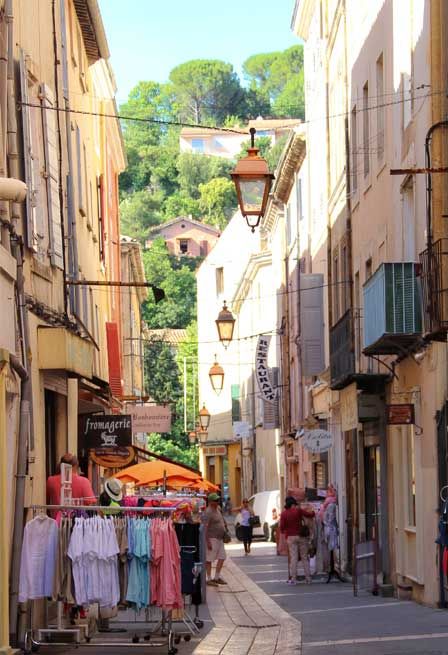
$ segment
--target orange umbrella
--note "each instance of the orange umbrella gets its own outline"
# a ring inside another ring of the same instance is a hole
[[[198,474],[180,465],[158,460],[154,460],[137,464],[122,470],[114,476],[124,483],[131,482],[137,485],[155,485],[162,484],[165,478],[167,479],[175,477],[193,481],[199,478]]]
[[[213,483],[207,480],[201,479],[202,480],[193,481],[188,484],[188,488],[198,490],[203,490],[207,492],[219,491],[219,487]]]
[[[171,476],[167,475],[165,479],[166,481],[166,486],[170,488],[176,488],[189,487],[192,482],[194,483],[196,481],[182,476]],[[156,480],[149,482],[143,482],[135,483],[135,487],[148,486],[159,486],[164,484],[164,480],[163,478],[160,480]]]

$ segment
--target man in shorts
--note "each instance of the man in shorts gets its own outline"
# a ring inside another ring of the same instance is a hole
[[[207,584],[211,586],[223,585],[227,584],[221,577],[221,572],[226,556],[223,539],[227,531],[227,526],[222,513],[219,503],[219,496],[216,492],[208,495],[208,506],[204,513],[204,517],[206,544],[207,549],[206,556],[206,562]],[[215,573],[215,577],[212,579],[212,562],[217,561]]]

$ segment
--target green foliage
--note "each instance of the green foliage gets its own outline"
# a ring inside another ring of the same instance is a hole
[[[218,60],[206,60],[199,59],[189,61],[178,66],[171,71],[169,78],[172,84],[173,92],[177,100],[181,120],[197,123],[222,123],[229,114],[242,115],[241,111],[244,107],[244,91],[232,65]]]
[[[255,147],[259,148],[259,153],[262,157],[266,158],[271,148],[271,138],[268,136],[264,136],[260,137],[255,137]],[[240,152],[237,156],[238,159],[240,159],[247,156],[249,148],[251,144],[250,139],[242,144]]]
[[[203,213],[203,221],[220,229],[224,228],[237,207],[237,201],[234,183],[232,180],[226,177],[217,177],[204,184],[199,184],[200,200],[200,208]]]
[[[187,328],[187,333],[186,340],[180,344],[177,352],[176,357],[182,388],[184,388],[184,359],[185,357],[186,370],[187,374],[186,378],[187,400],[187,429],[190,430],[194,429],[196,419],[198,410],[198,353],[197,330],[197,324],[194,320]],[[183,403],[182,403],[182,418],[184,414]]]
[[[181,153],[178,158],[177,163],[177,167],[179,175],[179,185],[182,193],[192,198],[196,199],[200,198],[199,184],[205,184],[215,178],[220,177],[229,177],[230,172],[233,168],[233,163],[227,159],[211,156],[208,157],[200,154],[192,153]]]
[[[170,256],[163,238],[159,237],[153,243],[150,249],[143,252],[143,259],[147,281],[163,289],[166,295],[165,299],[156,304],[152,295],[144,303],[142,309],[143,317],[149,328],[155,329],[160,328],[186,328],[196,316],[196,280],[194,272],[189,265],[181,262],[180,267],[176,258]]]
[[[190,196],[183,192],[178,192],[168,197],[164,203],[164,207],[165,219],[168,220],[178,216],[187,216],[191,215],[194,219],[199,219],[201,216],[201,212],[198,200],[190,197]]]
[[[175,357],[169,345],[161,341],[147,341],[145,347],[145,366],[146,388],[152,400],[158,403],[176,403],[182,398],[182,389],[176,364]]]
[[[271,172],[275,171],[279,161],[284,148],[289,138],[289,133],[287,133],[282,136],[279,139],[274,145],[267,150],[266,154],[266,158],[269,168]]]
[[[243,71],[246,79],[249,83],[250,90],[258,93],[258,97],[270,101],[272,109],[272,114],[276,117],[304,118],[303,83],[303,45],[296,45],[282,52],[264,53],[251,56],[243,63]]]
[[[179,443],[165,435],[151,433],[148,437],[147,445],[149,450],[157,454],[165,456],[180,464],[184,464],[190,467],[197,469],[199,465],[198,456],[198,448],[196,445],[192,446],[189,444]]]
[[[162,218],[162,213],[161,208],[163,199],[160,194],[152,194],[146,190],[142,190],[124,197],[120,204],[121,224],[121,233],[143,241],[147,235],[150,228],[160,223]]]

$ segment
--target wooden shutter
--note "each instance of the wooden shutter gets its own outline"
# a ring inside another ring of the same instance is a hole
[[[46,164],[46,175],[49,239],[50,246],[49,251],[51,264],[56,267],[62,269],[64,268],[63,255],[63,244],[61,224],[61,213],[59,189],[59,169],[56,113],[53,109],[54,103],[54,98],[52,90],[46,85],[42,84],[40,88],[43,118],[44,143]]]
[[[325,367],[324,336],[323,293],[324,278],[322,274],[301,274],[300,279],[300,286],[299,303],[301,326],[302,357],[303,375],[308,376],[317,375],[323,371]]]
[[[78,198],[78,206],[80,214],[85,217],[87,213],[86,207],[85,196],[84,181],[83,170],[83,166],[82,166],[84,154],[81,142],[81,137],[80,130],[78,125],[76,125],[76,145],[77,167]]]
[[[106,331],[108,355],[109,377],[109,385],[113,396],[120,397],[123,395],[121,374],[121,370],[120,347],[119,342],[118,327],[116,323],[106,322]]]
[[[231,387],[232,411],[232,422],[241,421],[241,413],[240,390],[240,384],[232,384]]]
[[[280,396],[278,388],[279,384],[279,367],[274,367],[269,370],[270,376],[274,389],[277,389],[277,396],[273,402],[268,401],[263,399],[263,429],[275,429],[280,426],[279,405]]]
[[[38,204],[39,200],[38,187],[38,179],[36,179],[35,160],[37,154],[33,146],[31,120],[31,108],[26,104],[22,104],[21,108],[23,132],[23,148],[25,171],[25,175],[27,187],[26,204],[26,246],[36,252],[38,248]],[[27,71],[24,50],[20,51],[20,72],[21,94],[22,103],[29,103],[28,82],[28,75]]]

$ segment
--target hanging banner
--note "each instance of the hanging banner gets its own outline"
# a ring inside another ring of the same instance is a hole
[[[277,389],[274,389],[270,379],[268,366],[267,365],[267,360],[271,336],[264,336],[259,336],[256,349],[256,376],[259,389],[263,399],[269,402],[274,402],[277,396]]]
[[[109,415],[90,414],[86,415],[81,415],[79,429],[80,444],[82,448],[91,449],[114,449],[120,447],[132,446],[132,421],[130,415]]]
[[[301,442],[305,449],[314,454],[318,454],[326,452],[333,446],[333,437],[331,433],[325,430],[318,429],[314,430],[306,430],[302,438]]]
[[[171,427],[171,410],[169,406],[145,405],[128,405],[127,410],[132,418],[132,434],[145,433],[166,433],[170,431]]]

